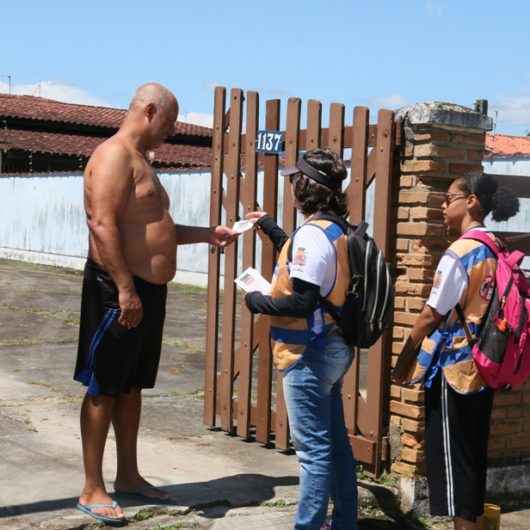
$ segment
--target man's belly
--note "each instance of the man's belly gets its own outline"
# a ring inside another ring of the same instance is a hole
[[[140,277],[149,282],[157,284],[165,284],[174,277],[176,270],[176,228],[170,216],[166,215],[162,220],[144,225],[128,224],[121,226],[124,255],[132,274]]]

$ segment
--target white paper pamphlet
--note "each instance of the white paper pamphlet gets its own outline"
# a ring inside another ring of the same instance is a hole
[[[255,269],[250,267],[243,271],[239,277],[234,280],[237,286],[247,292],[259,291],[265,295],[269,295],[271,291],[271,284]]]
[[[236,221],[232,227],[232,229],[238,233],[242,233],[253,228],[254,224],[254,222],[249,220],[243,219],[245,220]]]

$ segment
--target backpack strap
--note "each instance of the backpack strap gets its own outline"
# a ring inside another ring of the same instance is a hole
[[[468,233],[462,235],[460,239],[468,239],[478,241],[482,243],[488,247],[497,258],[501,251],[497,243],[492,240],[484,231],[480,230],[472,230]]]
[[[472,335],[465,319],[464,312],[459,302],[455,307],[456,312],[459,320],[463,327],[469,346],[473,347],[478,340]]]

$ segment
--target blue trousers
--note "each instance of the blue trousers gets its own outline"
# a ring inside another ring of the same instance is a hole
[[[325,520],[330,496],[334,503],[332,530],[357,530],[357,495],[356,466],[344,421],[341,390],[343,377],[352,362],[353,351],[338,334],[331,334],[316,345],[308,347],[302,357],[284,371],[283,386],[291,433],[300,466],[300,482],[299,503],[294,530],[319,530]]]

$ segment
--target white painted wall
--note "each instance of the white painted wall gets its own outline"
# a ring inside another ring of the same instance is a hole
[[[34,174],[30,176],[18,176],[0,175],[0,257],[19,259],[40,263],[81,268],[87,253],[88,235],[83,204],[82,173],[69,174]],[[158,176],[171,197],[171,213],[177,223],[204,226],[208,226],[210,178],[210,172],[188,173],[165,173]],[[178,254],[178,281],[197,284],[205,284],[204,274],[207,270],[207,244],[180,247]]]

